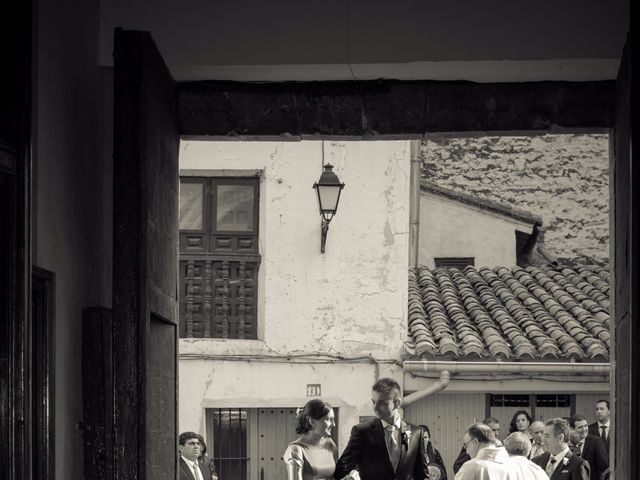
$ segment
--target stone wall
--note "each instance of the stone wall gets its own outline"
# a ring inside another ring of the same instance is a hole
[[[493,136],[456,138],[451,136],[432,137],[423,142],[422,153],[423,157],[422,176],[440,185],[512,205],[541,216],[547,229],[546,249],[563,263],[578,264],[605,264],[608,260],[609,251],[608,134],[557,134],[534,136]]]

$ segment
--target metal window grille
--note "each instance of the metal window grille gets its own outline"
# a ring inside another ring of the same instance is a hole
[[[536,395],[536,407],[555,407],[562,408],[571,407],[571,396],[568,394],[549,394],[545,395]]]
[[[490,398],[490,407],[530,407],[530,396],[527,394],[493,394]]]
[[[213,457],[215,468],[220,479],[235,479],[240,480],[247,479],[248,460],[247,445],[247,409],[238,409],[211,409],[213,428]]]

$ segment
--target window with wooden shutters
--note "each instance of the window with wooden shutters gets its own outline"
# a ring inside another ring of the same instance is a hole
[[[251,339],[257,338],[257,285],[260,257],[258,249],[259,179],[254,177],[182,177],[180,184],[180,337]]]

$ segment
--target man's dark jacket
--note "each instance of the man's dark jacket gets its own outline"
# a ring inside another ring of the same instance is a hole
[[[602,433],[600,429],[600,426],[597,421],[591,424],[590,424],[588,428],[588,432],[589,434],[597,437],[602,438]],[[611,430],[609,426],[606,439],[604,442],[608,453],[609,449],[610,451],[610,446]]]
[[[464,463],[465,463],[471,459],[466,450],[463,446],[458,456],[454,462],[453,467],[454,474],[458,474],[457,473],[460,469]]]
[[[609,464],[608,455],[604,441],[599,437],[591,435],[587,435],[585,439],[581,457],[589,463],[591,471],[591,480],[600,480],[602,473],[608,468]]]
[[[183,459],[181,455],[179,458],[179,480],[199,480],[194,477],[193,471],[187,463]],[[198,462],[202,476],[204,480],[212,480],[212,473],[208,466],[208,462],[198,460]]]
[[[561,465],[557,465],[550,479],[551,480],[590,480],[590,468],[588,463],[579,456],[573,454],[569,451],[561,461]],[[531,460],[545,470],[551,456],[550,452],[547,452]]]
[[[334,478],[340,480],[354,469],[359,472],[361,480],[428,480],[428,470],[422,428],[402,421],[401,432],[401,452],[397,469],[394,473],[385,442],[384,428],[378,418],[353,426],[349,442],[337,463]]]

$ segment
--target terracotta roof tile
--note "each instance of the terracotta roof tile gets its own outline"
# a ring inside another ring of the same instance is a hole
[[[554,268],[546,267],[480,268],[468,267],[463,270],[454,269],[418,267],[409,271],[409,338],[405,347],[407,357],[442,357],[455,358],[478,357],[501,357],[513,359],[609,359],[609,271],[601,267]]]

